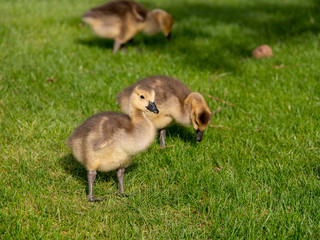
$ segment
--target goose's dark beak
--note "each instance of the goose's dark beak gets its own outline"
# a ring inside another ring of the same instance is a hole
[[[148,110],[157,114],[159,113],[159,109],[158,111],[157,107],[154,102],[149,101],[149,105],[146,107]]]
[[[196,139],[198,143],[202,141],[203,133],[202,131],[198,129],[197,131],[196,129]]]

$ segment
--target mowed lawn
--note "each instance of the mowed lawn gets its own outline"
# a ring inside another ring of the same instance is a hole
[[[81,22],[81,15],[90,8],[102,4],[101,0],[0,0],[0,239],[320,239],[320,124],[319,120],[320,94],[320,2],[316,0],[252,0],[142,0],[147,9],[161,8],[171,13],[175,20],[170,42],[160,33],[152,37],[140,34],[127,46],[127,51],[112,55],[113,41],[97,38],[90,28]],[[88,203],[86,170],[73,157],[65,142],[74,129],[91,115],[105,110],[120,111],[115,98],[119,91],[142,78],[154,75],[163,75],[175,77],[183,81],[193,90],[203,94],[214,114],[201,144],[195,143],[195,133],[192,127],[172,126],[167,131],[167,148],[159,149],[158,137],[147,151],[137,155],[126,173],[124,183],[128,198],[116,197],[117,181],[115,172],[98,173],[93,192],[99,197],[109,196],[103,203]],[[251,58],[251,50],[262,44],[271,45],[274,54],[273,58],[257,59]]]

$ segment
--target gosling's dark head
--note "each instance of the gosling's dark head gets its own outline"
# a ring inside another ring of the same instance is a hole
[[[205,100],[201,94],[196,92],[191,92],[188,96],[186,100],[186,103],[190,104],[191,108],[191,116],[190,114],[191,121],[196,132],[196,138],[197,142],[201,142],[203,135],[204,130],[206,129],[210,122],[211,118],[211,112]]]
[[[192,120],[193,126],[196,132],[196,138],[197,142],[201,142],[202,140],[204,130],[206,129],[210,122],[211,117],[211,113],[205,110],[198,112],[194,112],[193,115]]]

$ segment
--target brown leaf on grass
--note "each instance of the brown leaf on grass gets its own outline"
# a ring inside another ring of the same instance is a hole
[[[222,169],[222,167],[218,166],[215,168],[215,171],[221,171]]]
[[[208,94],[206,94],[208,97],[220,102],[231,106],[234,107],[235,107],[235,105],[231,103],[218,98],[210,95]]]
[[[58,79],[56,78],[47,78],[46,80],[49,82],[54,82],[54,83],[58,81]]]

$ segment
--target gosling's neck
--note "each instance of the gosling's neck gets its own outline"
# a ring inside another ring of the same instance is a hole
[[[146,117],[145,112],[141,110],[133,108],[130,108],[129,111],[129,115],[131,119],[131,120],[133,123],[136,122],[145,122],[145,121],[152,124],[150,120]]]
[[[131,121],[133,128],[132,135],[134,138],[138,138],[142,140],[137,144],[140,146],[144,149],[147,146],[151,144],[155,137],[156,133],[156,129],[152,122],[147,118],[145,112],[140,110],[134,109],[133,108],[130,112]],[[137,149],[135,150],[138,150],[138,146]]]
[[[152,35],[155,34],[161,30],[160,27],[160,26],[153,14],[150,12],[148,12],[147,18],[145,24],[145,26],[143,32],[148,35]]]
[[[191,122],[191,116],[190,118],[192,107],[191,102],[189,98],[188,99],[189,95],[187,98],[186,97],[182,103],[175,104],[173,108],[175,108],[169,112],[175,120],[179,123],[185,125],[189,125]]]
[[[190,93],[184,101],[182,113],[183,114],[184,124],[191,124],[191,113],[193,108],[194,110],[196,103],[197,105],[198,99],[198,93],[193,92],[191,93]]]

